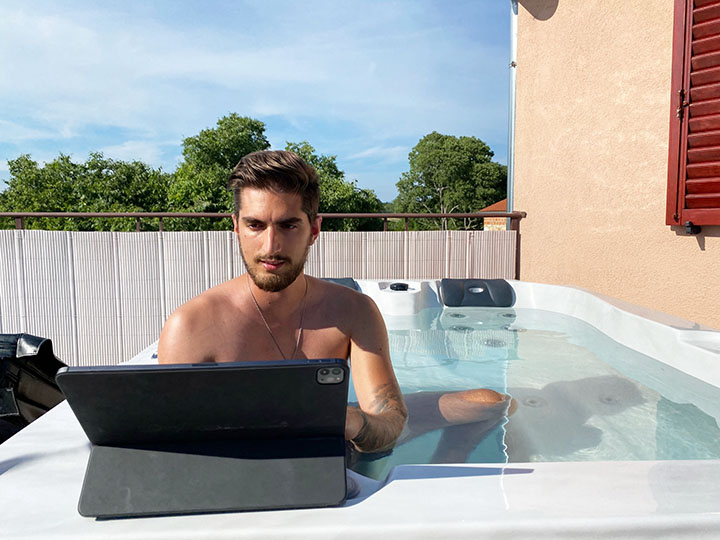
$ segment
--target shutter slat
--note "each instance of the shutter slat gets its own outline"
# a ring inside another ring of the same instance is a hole
[[[720,195],[720,177],[716,178],[711,178],[699,180],[694,179],[690,179],[686,181],[687,194],[709,194]]]
[[[705,85],[720,82],[720,67],[716,67],[704,70],[691,73],[691,85],[694,86]]]
[[[715,131],[720,129],[720,115],[714,114],[715,115],[702,116],[698,118],[690,118],[689,123],[689,128],[691,133],[710,131]]]
[[[690,104],[690,116],[693,118],[719,113],[720,113],[720,99]]]
[[[716,5],[720,4],[720,1],[716,0],[695,0],[694,5],[695,5],[695,9],[696,11],[705,6],[712,5]]]
[[[712,146],[720,146],[720,130],[712,131],[700,133],[693,133],[688,135],[688,144],[689,148],[698,148]]]
[[[720,34],[720,20],[715,19],[711,21],[699,24],[693,25],[692,31],[692,35],[694,39],[699,39]]]
[[[710,5],[700,8],[696,7],[693,14],[693,22],[696,24],[706,22],[712,19],[720,18],[720,4],[716,4],[714,5]]]
[[[720,84],[714,84],[695,88],[691,88],[690,93],[690,98],[692,102],[699,101],[720,98]]]
[[[694,41],[692,45],[692,50],[693,54],[701,54],[713,51],[720,50],[720,36],[712,36],[704,39]]]
[[[720,207],[720,194],[703,195],[691,194],[686,194],[686,207],[695,209],[702,208],[715,208]]]
[[[695,71],[715,67],[720,66],[720,51],[714,51],[709,53],[698,55],[694,55],[691,65],[692,65],[692,70]]]
[[[709,147],[705,148],[693,149],[688,150],[688,162],[691,163],[705,162],[712,161],[716,161],[720,162],[720,146],[713,147]]]
[[[720,162],[704,162],[706,163],[694,164],[689,164],[687,167],[687,178],[707,178],[720,176]]]

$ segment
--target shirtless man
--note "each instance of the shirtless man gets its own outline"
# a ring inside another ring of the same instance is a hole
[[[381,315],[370,297],[348,288],[304,275],[303,268],[310,248],[320,233],[321,219],[318,215],[319,191],[316,171],[294,153],[283,151],[264,151],[246,155],[231,173],[228,184],[234,195],[235,207],[233,221],[247,273],[206,291],[177,309],[167,321],[160,336],[158,355],[160,363],[232,362],[243,359],[270,360],[297,358],[349,358],[359,406],[347,408],[345,437],[360,452],[375,452],[392,447],[403,431],[408,415],[390,360],[387,332]],[[436,419],[429,425],[405,429],[405,438],[449,424],[470,422],[502,416],[507,408],[509,398],[491,390],[477,390],[431,397]]]
[[[321,219],[318,215],[319,191],[316,171],[293,153],[281,151],[255,152],[243,158],[233,171],[228,182],[235,199],[234,227],[247,273],[206,291],[177,309],[166,322],[160,337],[158,355],[160,362],[186,363],[303,358],[349,358],[359,407],[348,407],[345,436],[360,451],[375,451],[392,446],[405,426],[407,411],[390,362],[388,339],[383,320],[373,301],[367,296],[345,287],[304,275],[303,269],[309,249],[320,233]]]

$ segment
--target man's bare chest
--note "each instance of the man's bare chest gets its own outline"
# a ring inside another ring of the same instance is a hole
[[[280,360],[284,358],[347,358],[350,348],[350,338],[337,327],[303,327],[300,335],[297,328],[276,328],[269,329],[262,324],[256,324],[249,321],[237,325],[234,332],[219,330],[212,345],[214,362]]]

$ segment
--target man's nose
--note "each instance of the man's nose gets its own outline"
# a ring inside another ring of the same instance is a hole
[[[278,232],[273,226],[269,226],[266,230],[264,246],[263,246],[265,254],[274,254],[280,252],[281,244],[281,236]]]

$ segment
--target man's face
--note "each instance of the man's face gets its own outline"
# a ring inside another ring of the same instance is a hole
[[[242,258],[250,276],[259,288],[271,292],[283,290],[295,281],[302,271],[309,249],[319,234],[321,218],[317,217],[313,225],[302,209],[301,195],[250,188],[244,188],[240,195],[240,209],[237,218],[233,217],[235,232],[239,239]]]

